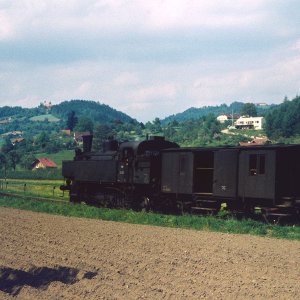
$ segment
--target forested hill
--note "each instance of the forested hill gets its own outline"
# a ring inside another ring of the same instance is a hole
[[[66,120],[67,115],[73,110],[78,117],[82,116],[90,118],[93,122],[104,123],[108,123],[112,121],[119,120],[123,122],[129,122],[133,120],[131,117],[122,112],[116,110],[107,105],[98,103],[100,102],[82,100],[71,100],[69,101],[65,101],[59,104],[52,107],[51,112],[52,114]]]
[[[134,120],[131,117],[122,112],[116,110],[107,105],[98,103],[100,102],[81,100],[71,100],[69,101],[65,101],[59,104],[51,106],[51,111],[45,107],[41,104],[37,107],[33,108],[11,107],[8,106],[0,107],[0,119],[11,117],[22,118],[29,118],[51,113],[55,117],[61,120],[66,120],[68,115],[71,111],[75,112],[76,116],[79,118],[83,116],[90,119],[95,123],[109,123],[113,121],[118,120],[126,123]]]
[[[0,107],[0,118],[4,118],[9,117],[16,115],[20,115],[25,114],[28,110],[21,107],[15,107],[3,106],[5,107]]]
[[[179,122],[180,122],[192,119],[198,119],[209,114],[213,114],[213,115],[217,116],[221,114],[239,114],[245,103],[241,102],[233,102],[231,105],[223,104],[219,106],[206,106],[198,108],[193,107],[188,109],[184,112],[169,116],[162,120],[162,124],[167,124],[175,120]],[[270,108],[274,106],[275,105],[269,105],[265,106],[257,106],[257,113],[260,115],[264,115]]]
[[[271,138],[278,139],[276,138],[283,137],[288,138],[294,136],[300,136],[300,96],[296,96],[292,101],[286,100],[268,113],[266,117],[266,124],[265,128],[267,135]]]

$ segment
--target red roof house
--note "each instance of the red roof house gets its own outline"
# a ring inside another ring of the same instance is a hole
[[[271,141],[269,139],[265,138],[256,138],[251,141],[247,142],[239,142],[239,145],[242,146],[255,146],[266,145],[271,144]]]
[[[32,170],[39,169],[53,168],[57,168],[57,165],[51,160],[47,158],[39,158],[35,160],[32,165]]]

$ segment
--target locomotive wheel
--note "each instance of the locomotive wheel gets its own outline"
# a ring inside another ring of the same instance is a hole
[[[73,203],[79,203],[81,202],[80,199],[79,189],[80,191],[78,184],[75,183],[71,186],[69,194],[70,196],[70,202]]]
[[[127,199],[126,193],[116,189],[113,189],[107,188],[104,193],[104,197],[105,201],[107,207],[112,208],[125,208],[127,207],[127,203],[126,199]]]

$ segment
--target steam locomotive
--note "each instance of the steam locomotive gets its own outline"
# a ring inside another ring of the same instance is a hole
[[[243,212],[250,215],[258,206],[265,215],[280,216],[295,216],[299,219],[300,211],[300,145],[275,145],[240,147],[190,148],[181,148],[175,143],[166,140],[162,137],[155,137],[142,141],[126,142],[120,143],[115,140],[104,141],[102,152],[91,152],[92,136],[84,136],[83,141],[83,150],[76,150],[74,160],[63,162],[62,173],[66,180],[66,184],[61,187],[62,190],[69,190],[71,202],[84,202],[88,204],[107,207],[153,210],[169,213],[178,212],[201,213],[217,213],[222,205],[226,206],[228,210]]]

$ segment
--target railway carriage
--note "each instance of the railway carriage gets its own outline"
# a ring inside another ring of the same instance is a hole
[[[256,206],[282,215],[287,214],[292,210],[297,210],[300,204],[300,145],[274,146],[231,147],[209,148],[189,148],[164,150],[162,154],[162,180],[161,191],[178,202],[178,204],[193,211],[215,211],[219,209],[222,203],[226,203],[227,207],[232,210],[238,210],[252,213]]]

